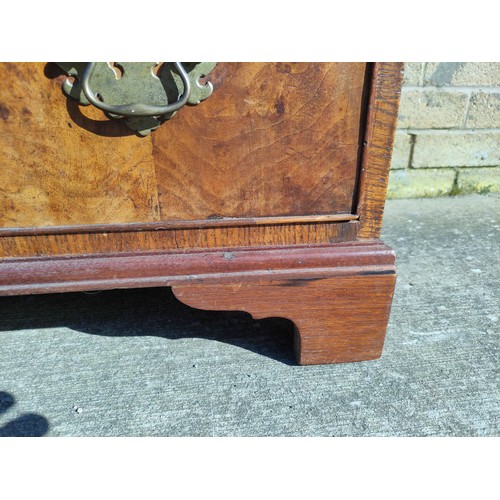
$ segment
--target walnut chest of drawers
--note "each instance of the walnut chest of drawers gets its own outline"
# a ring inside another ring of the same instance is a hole
[[[213,94],[197,106],[187,106],[144,137],[92,106],[84,106],[60,90],[68,76],[52,63],[1,63],[0,68],[0,294],[5,295],[163,286],[171,287],[179,300],[194,307],[211,310],[243,310],[258,318],[274,316],[289,318],[295,326],[295,348],[300,365],[376,359],[381,355],[395,283],[394,253],[379,240],[402,76],[401,63],[218,63],[205,78],[213,87]]]

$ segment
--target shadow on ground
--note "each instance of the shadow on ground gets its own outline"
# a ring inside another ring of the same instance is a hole
[[[65,327],[82,332],[97,335],[119,337],[147,335],[161,337],[168,339],[199,338],[228,343],[257,353],[288,365],[296,365],[293,349],[293,325],[291,321],[283,318],[269,318],[254,321],[248,313],[235,311],[207,311],[197,310],[185,305],[176,299],[170,288],[147,288],[139,289],[7,297],[0,297],[0,331]]]
[[[13,419],[6,424],[0,427],[0,437],[37,437],[45,435],[48,431],[49,427],[49,423],[47,419],[39,414],[31,413],[25,413],[18,417]],[[9,411],[15,403],[15,399],[12,394],[0,390],[0,415]]]

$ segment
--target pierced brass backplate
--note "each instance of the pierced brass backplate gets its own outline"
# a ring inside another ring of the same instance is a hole
[[[166,63],[150,62],[128,63],[73,63],[57,63],[69,77],[63,84],[62,88],[66,95],[76,99],[83,105],[92,104],[105,112],[106,116],[113,119],[121,119],[131,129],[143,136],[148,134],[160,126],[164,121],[173,117],[178,110],[186,104],[195,105],[209,97],[214,89],[210,82],[202,84],[199,80],[209,74],[217,64],[212,62],[186,63]]]

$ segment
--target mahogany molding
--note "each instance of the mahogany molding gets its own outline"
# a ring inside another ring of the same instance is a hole
[[[241,280],[255,279],[260,276],[268,278],[297,278],[319,276],[330,277],[348,274],[385,273],[394,271],[394,252],[379,240],[310,246],[279,246],[267,248],[239,248],[181,252],[158,252],[128,253],[1,259],[0,264],[0,295],[6,295],[100,290],[118,288],[172,286],[182,283],[202,283],[212,280],[234,282]]]
[[[193,307],[211,310],[240,310],[249,312],[256,318],[276,316],[290,319],[296,327],[295,348],[299,364],[313,364],[368,360],[378,358],[382,351],[395,282],[394,252],[379,240],[330,245],[199,251],[186,253],[147,253],[17,259],[6,259],[0,262],[0,295],[11,295],[113,289],[120,288],[170,286],[179,300]]]

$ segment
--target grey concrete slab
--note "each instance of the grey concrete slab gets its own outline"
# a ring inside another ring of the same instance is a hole
[[[197,311],[178,302],[167,288],[0,298],[0,435],[97,436],[498,436],[500,431],[499,340],[500,294],[499,290],[500,196],[493,195],[417,200],[389,200],[382,238],[397,251],[398,280],[384,353],[380,361],[308,367],[296,367],[292,351],[290,322],[280,319],[253,320],[246,313]]]

